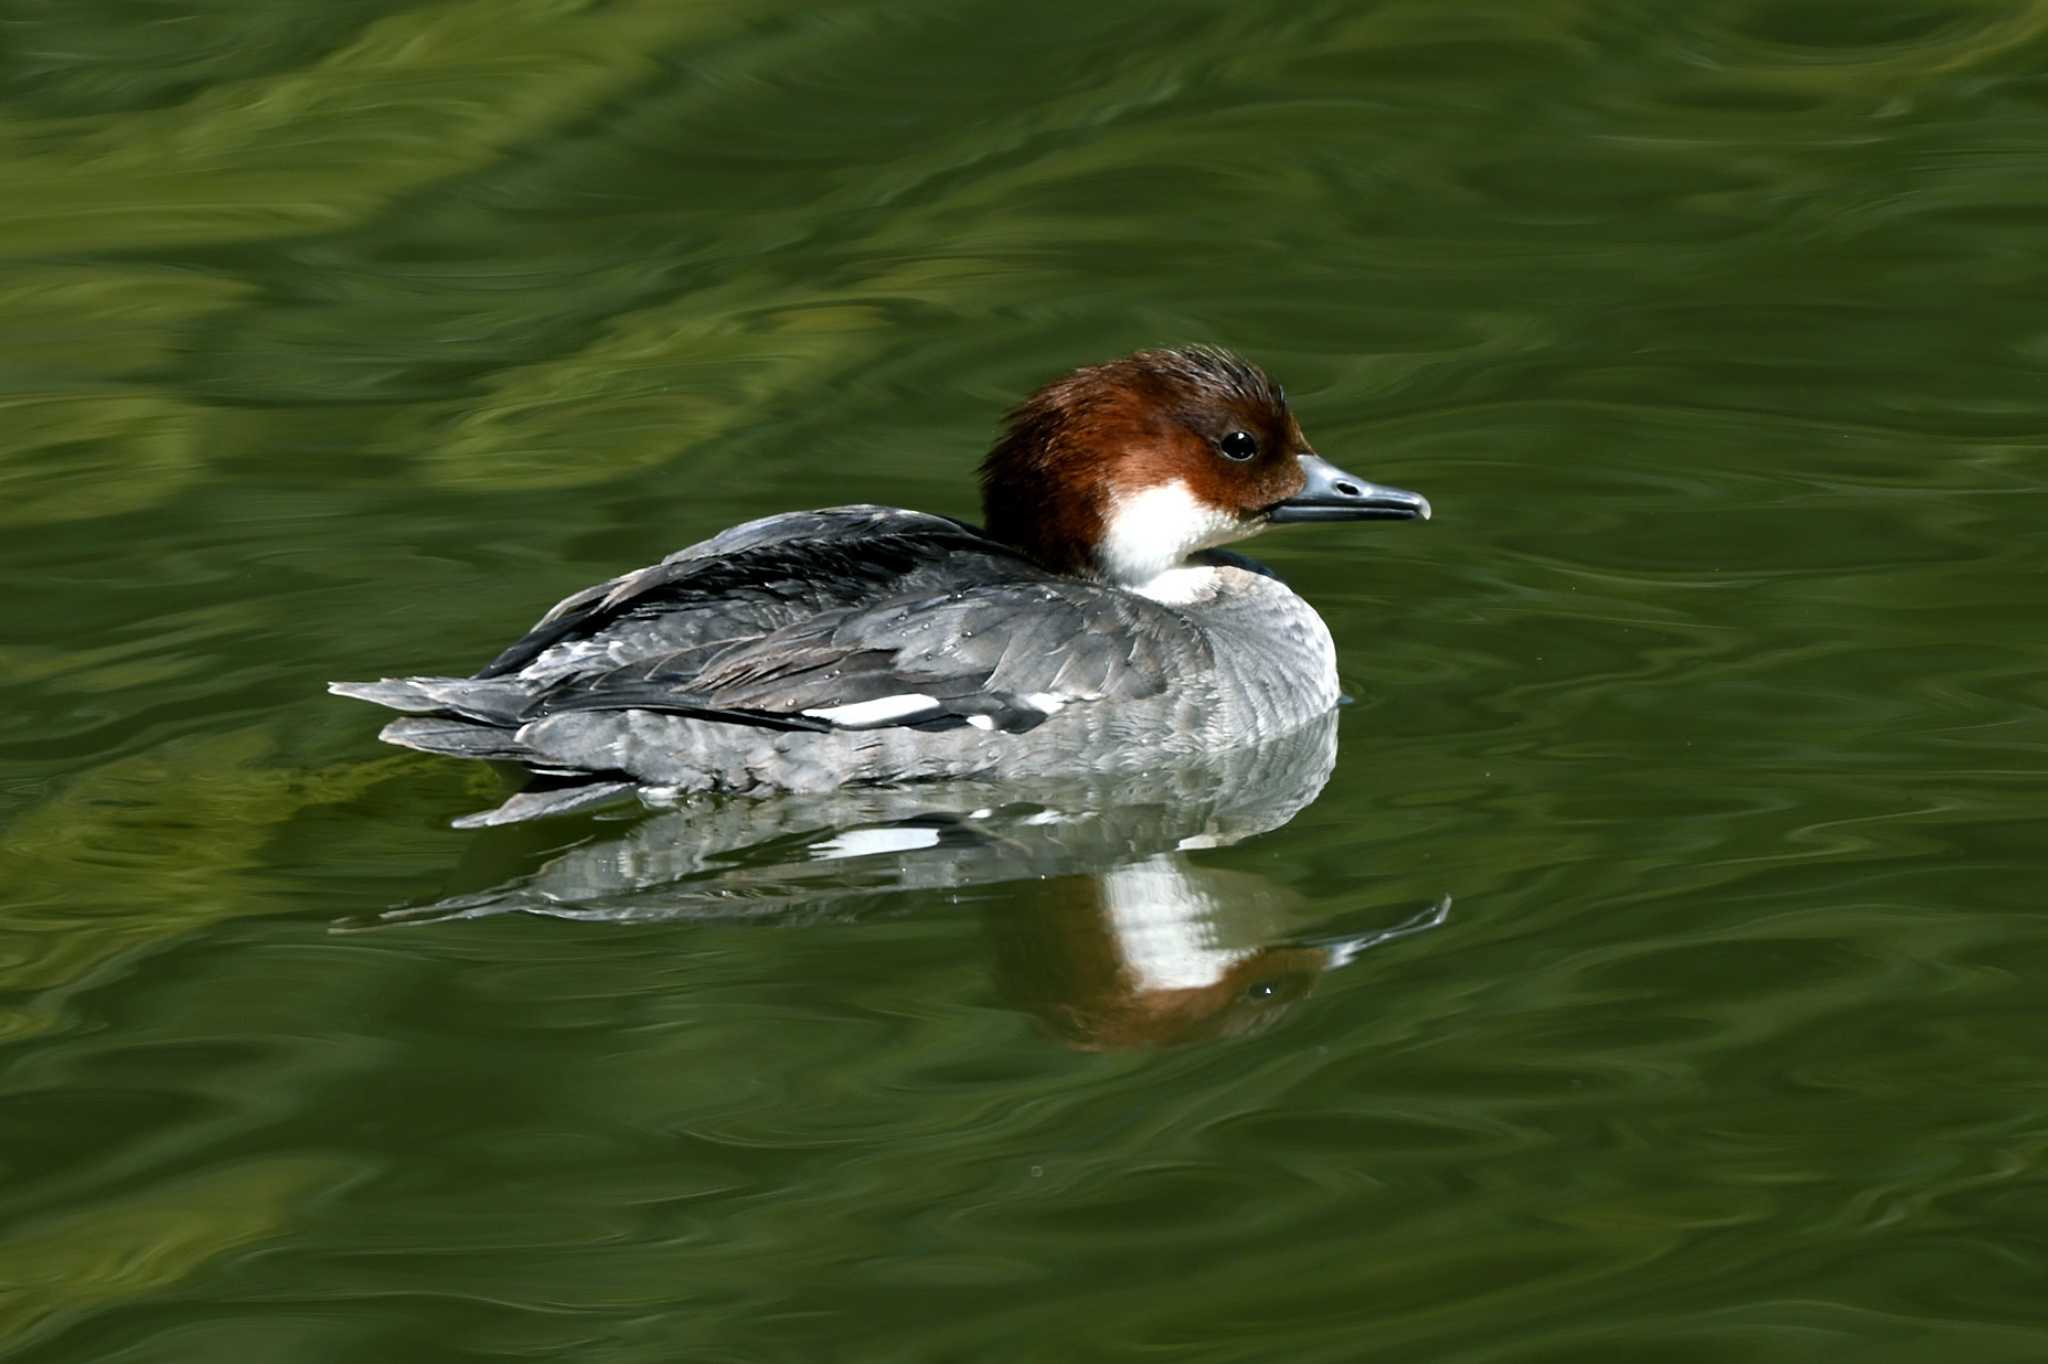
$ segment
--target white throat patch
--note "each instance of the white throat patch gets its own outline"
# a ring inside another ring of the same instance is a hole
[[[1179,568],[1190,554],[1240,539],[1254,532],[1231,513],[1214,507],[1195,496],[1185,483],[1177,480],[1132,494],[1112,495],[1098,557],[1105,578],[1119,585],[1139,591],[1170,570]]]

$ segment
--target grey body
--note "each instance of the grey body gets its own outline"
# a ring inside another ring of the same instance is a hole
[[[1254,562],[1216,550],[1166,575],[1156,596],[1051,573],[971,526],[947,518],[883,507],[857,506],[775,516],[736,527],[646,568],[570,596],[476,676],[333,684],[332,690],[409,713],[383,730],[386,741],[431,752],[517,763],[537,774],[535,787],[469,823],[509,822],[638,792],[647,799],[693,791],[822,791],[853,785],[977,777],[1005,780],[1120,773],[1278,738],[1327,713],[1339,697],[1329,631],[1308,605]]]

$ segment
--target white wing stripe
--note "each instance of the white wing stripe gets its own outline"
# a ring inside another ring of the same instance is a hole
[[[921,713],[938,711],[942,706],[936,698],[922,693],[906,693],[836,706],[803,710],[802,714],[844,727],[857,728],[891,724]]]

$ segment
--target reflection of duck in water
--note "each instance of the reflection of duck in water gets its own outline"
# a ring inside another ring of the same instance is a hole
[[[871,505],[782,514],[736,527],[644,569],[571,595],[477,675],[332,684],[334,691],[406,712],[382,737],[427,752],[518,764],[533,785],[469,824],[505,823],[638,795],[656,804],[695,791],[823,791],[929,779],[1012,781],[1128,773],[1281,737],[1328,714],[1339,698],[1333,640],[1317,612],[1260,565],[1216,549],[1280,523],[1427,518],[1425,499],[1339,471],[1312,451],[1279,386],[1256,367],[1219,350],[1154,350],[1076,372],[1044,387],[1015,412],[982,467],[986,530],[944,517]]]
[[[1347,964],[1370,946],[1440,924],[1449,899],[1403,924],[1347,933],[1290,929],[1289,896],[1258,875],[1197,864],[1190,852],[1227,846],[1285,824],[1319,795],[1335,762],[1336,717],[1333,712],[1286,736],[1143,774],[1032,784],[1028,793],[971,782],[909,788],[853,788],[816,797],[702,798],[557,855],[536,871],[486,890],[376,917],[363,927],[521,912],[590,921],[757,919],[792,926],[885,912],[917,893],[1008,892],[985,912],[997,945],[997,978],[1006,996],[1076,1045],[1105,1048],[1189,1041],[1237,1033],[1269,1021],[1308,992],[1320,974]]]
[[[1181,855],[1163,854],[1088,878],[1072,878],[1041,897],[1044,907],[989,916],[997,944],[997,977],[1005,997],[1040,1018],[1056,1035],[1078,1047],[1107,1050],[1146,1045],[1171,1045],[1240,1034],[1269,1026],[1309,993],[1322,974],[1353,962],[1363,950],[1443,924],[1451,905],[1448,897],[1402,923],[1357,933],[1274,938],[1283,896],[1270,883],[1253,875],[1197,866]]]

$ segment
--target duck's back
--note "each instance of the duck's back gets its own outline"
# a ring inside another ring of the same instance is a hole
[[[963,581],[994,581],[1046,576],[1025,558],[968,523],[926,513],[872,504],[773,515],[736,526],[669,555],[658,563],[586,588],[557,603],[536,624],[477,673],[479,680],[517,676],[539,686],[649,658],[670,658],[675,671],[824,611],[949,587]]]

